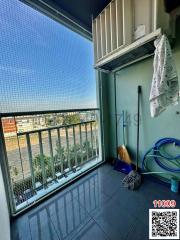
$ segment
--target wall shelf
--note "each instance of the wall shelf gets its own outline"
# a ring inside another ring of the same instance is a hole
[[[154,54],[155,47],[154,46],[154,40],[159,37],[162,33],[161,29],[157,29],[157,30],[147,35],[127,46],[122,49],[123,48],[118,49],[104,58],[100,59],[96,64],[94,67],[97,69],[107,71],[116,71],[118,67],[119,70],[120,69],[128,65],[130,65],[136,62],[146,58]]]

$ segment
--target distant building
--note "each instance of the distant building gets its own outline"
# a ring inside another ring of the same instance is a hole
[[[26,132],[38,129],[41,129],[53,126],[62,125],[64,120],[65,115],[79,115],[80,119],[81,122],[93,120],[95,117],[93,113],[91,112],[71,112],[69,113],[59,113],[55,114],[37,115],[23,116],[19,116],[14,119],[14,117],[10,117],[4,118],[2,120],[3,128],[5,137],[15,136],[16,134],[16,130],[19,134],[20,133]]]
[[[95,118],[94,114],[91,112],[81,112],[79,113],[80,117],[80,120],[81,122],[94,120]]]
[[[3,118],[2,121],[4,136],[6,137],[15,136],[16,134],[16,129],[18,132],[22,132],[31,131],[37,129],[45,128],[46,126],[46,119],[40,115],[36,115],[34,116],[24,116],[16,117],[16,119],[15,119],[12,117]]]
[[[15,121],[13,117],[6,117],[8,118],[3,118],[2,121],[3,130],[5,138],[6,137],[11,136],[15,136],[16,134],[16,126]]]
[[[46,126],[46,121],[45,117],[43,117],[40,115],[36,115],[32,116],[29,116],[17,117],[16,120],[18,132],[22,132],[31,131],[37,129],[45,128]]]

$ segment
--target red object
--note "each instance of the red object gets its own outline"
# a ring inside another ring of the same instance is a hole
[[[16,126],[14,118],[13,118],[9,117],[11,118],[6,118],[2,119],[2,124],[4,133],[12,133],[16,132]]]

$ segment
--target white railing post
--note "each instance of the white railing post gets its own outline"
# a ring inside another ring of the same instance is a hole
[[[36,188],[35,181],[35,177],[33,165],[33,161],[32,152],[30,138],[29,134],[27,132],[26,137],[27,146],[29,161],[30,169],[32,181],[32,186],[34,191]]]

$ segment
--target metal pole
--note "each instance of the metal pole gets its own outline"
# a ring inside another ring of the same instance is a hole
[[[75,127],[73,125],[73,133],[74,147],[75,161],[75,165],[76,167],[78,163],[77,162],[77,154],[76,141],[75,131]]]
[[[32,152],[30,138],[29,134],[26,134],[26,139],[28,152],[29,160],[30,169],[31,173],[32,183],[33,190],[37,189],[36,188],[35,182],[35,178],[33,166],[33,161]]]
[[[117,118],[117,103],[116,88],[116,73],[114,73],[114,98],[115,112],[115,133],[116,131],[115,140],[115,145],[116,151],[115,149],[116,153],[116,158],[118,158],[118,154],[117,150],[118,144],[118,136],[117,129],[118,131],[117,127],[118,129],[117,125],[118,127]]]
[[[42,136],[41,132],[38,132],[39,142],[40,154],[41,168],[42,173],[43,185],[47,184],[46,183],[46,176],[45,167],[44,158],[43,147],[42,140]]]
[[[90,123],[90,127],[91,135],[91,142],[92,154],[92,158],[94,154],[93,149],[93,138],[92,127],[92,123]]]
[[[69,139],[68,132],[68,128],[66,127],[65,129],[66,133],[66,137],[67,151],[67,156],[68,166],[71,170],[70,154],[69,153]]]
[[[87,129],[87,124],[85,124],[85,129],[86,143],[86,149],[87,161],[89,157],[88,154],[89,156],[88,151],[88,142]]]
[[[136,157],[136,172],[138,169],[139,155],[139,131],[140,117],[140,98],[141,90],[141,86],[138,86],[138,113],[137,118],[138,116],[137,121],[137,142]]]
[[[60,129],[57,129],[58,139],[58,145],[60,152],[60,156],[58,154],[58,157],[60,157],[61,171],[61,175],[62,174],[64,170],[63,166],[63,162],[62,149],[61,142]]]
[[[8,207],[9,213],[14,214],[16,211],[15,203],[13,195],[13,188],[11,180],[11,177],[9,169],[8,159],[6,147],[4,134],[3,130],[2,119],[0,116],[0,152],[1,156],[0,161],[0,165],[2,169],[2,173],[4,182],[5,189],[8,205]]]
[[[52,143],[51,130],[48,131],[49,145],[51,160],[51,168],[53,179],[57,178],[55,176],[54,161],[53,150]]]
[[[79,124],[79,130],[80,138],[80,142],[81,156],[81,165],[83,162],[83,157],[82,144],[82,137],[81,124]]]

